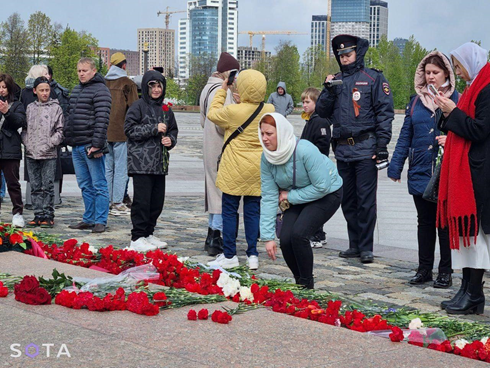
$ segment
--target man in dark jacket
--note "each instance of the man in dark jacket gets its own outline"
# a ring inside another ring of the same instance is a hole
[[[85,208],[83,221],[69,226],[73,229],[91,229],[95,233],[105,232],[109,208],[109,196],[107,183],[105,175],[105,161],[103,149],[107,147],[107,129],[111,107],[111,96],[102,76],[97,71],[94,61],[90,58],[81,58],[77,65],[80,84],[74,88],[70,97],[70,104],[68,112],[69,117],[64,132],[66,144],[72,146],[73,163],[78,184],[82,192]]]
[[[332,41],[333,51],[341,70],[336,76],[330,75],[326,78],[325,87],[320,96],[316,106],[317,113],[322,117],[331,119],[333,124],[333,148],[337,162],[339,172],[344,182],[344,196],[342,202],[342,209],[348,225],[349,249],[341,252],[340,256],[346,258],[361,257],[361,262],[370,264],[373,260],[373,241],[376,218],[377,163],[388,159],[387,146],[391,138],[391,126],[394,115],[393,101],[389,85],[381,71],[364,67],[364,58],[369,46],[368,40],[348,35],[338,35]],[[343,84],[335,84],[335,80],[342,80]]]
[[[292,97],[288,94],[286,90],[286,86],[285,82],[279,82],[277,86],[276,92],[272,93],[269,97],[267,103],[270,103],[274,105],[275,111],[281,114],[286,117],[293,112],[294,108],[294,103]]]
[[[128,175],[132,176],[134,192],[133,203],[131,207],[131,218],[132,224],[130,249],[143,252],[160,248],[166,248],[167,244],[153,235],[157,220],[163,209],[165,194],[165,177],[168,173],[169,151],[177,144],[178,127],[173,113],[169,106],[163,103],[165,97],[166,81],[162,74],[154,70],[144,73],[141,86],[143,96],[131,106],[126,114],[124,130],[128,140]]]
[[[110,91],[112,99],[112,104],[107,136],[109,151],[106,157],[106,178],[108,183],[110,203],[111,204],[109,213],[114,216],[125,215],[129,215],[129,209],[123,202],[126,191],[128,181],[127,166],[127,138],[124,132],[124,123],[127,110],[138,98],[137,88],[136,84],[127,77],[126,67],[127,63],[125,55],[120,52],[117,52],[110,56],[111,66],[105,78],[106,84]]]

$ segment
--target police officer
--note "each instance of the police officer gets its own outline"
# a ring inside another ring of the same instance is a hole
[[[323,89],[316,106],[316,111],[321,117],[331,119],[333,123],[332,146],[337,162],[338,170],[344,182],[344,193],[342,201],[342,209],[348,225],[349,249],[340,252],[339,257],[350,258],[360,257],[362,263],[371,263],[373,259],[373,240],[376,217],[377,163],[387,160],[389,155],[387,148],[391,138],[392,121],[394,117],[393,101],[389,85],[381,71],[364,67],[364,57],[369,47],[369,42],[365,39],[349,35],[338,35],[332,41],[333,51],[341,70],[336,76],[330,75],[326,78]]]

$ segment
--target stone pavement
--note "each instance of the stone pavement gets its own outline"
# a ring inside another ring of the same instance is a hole
[[[315,289],[326,290],[363,302],[396,307],[403,306],[417,308],[423,311],[439,311],[440,302],[452,296],[460,284],[460,273],[455,274],[454,286],[448,290],[432,288],[430,283],[420,286],[409,286],[407,282],[417,269],[416,214],[412,199],[403,180],[402,185],[393,183],[386,176],[386,171],[381,171],[378,195],[378,222],[376,231],[375,260],[373,264],[363,265],[356,259],[343,259],[338,257],[338,250],[348,248],[346,225],[340,209],[325,227],[328,237],[328,247],[315,250]],[[169,243],[169,251],[204,263],[212,260],[202,250],[207,231],[207,216],[204,212],[202,154],[201,156],[202,134],[198,114],[177,112],[176,116],[180,129],[178,146],[171,152],[170,165],[170,174],[167,180],[167,195],[164,210],[159,220],[155,234]],[[87,231],[70,230],[66,225],[80,220],[83,212],[83,204],[73,175],[64,177],[63,205],[56,211],[56,227],[47,232],[60,235],[65,239],[73,237],[96,246],[114,245],[120,247],[129,246],[131,225],[129,217],[119,217],[109,216],[109,230],[102,234],[92,234]],[[267,258],[263,243],[259,243],[260,261],[259,275],[263,277],[292,277],[282,257],[274,262]],[[241,222],[237,246],[240,263],[246,263],[246,243]],[[403,116],[397,115],[393,128],[394,136],[389,149],[392,153],[403,120]],[[10,221],[10,204],[8,198],[2,206],[1,221]],[[302,128],[302,120],[294,115],[291,119],[299,136]],[[490,307],[484,315],[465,317],[472,320],[489,321]],[[26,221],[32,217],[32,211],[25,210]]]

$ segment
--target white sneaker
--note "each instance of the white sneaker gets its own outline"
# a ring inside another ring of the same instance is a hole
[[[325,240],[310,240],[311,249],[312,248],[322,248],[322,247],[327,245],[327,239],[323,239]]]
[[[167,248],[167,243],[161,240],[157,237],[153,235],[149,235],[146,239],[148,243],[157,247],[158,248],[163,249]]]
[[[223,254],[219,254],[214,261],[208,262],[208,266],[212,267],[215,266],[219,266],[223,268],[223,269],[227,269],[237,267],[239,266],[239,261],[237,256],[235,255],[234,257],[230,258],[226,258]]]
[[[249,269],[252,270],[257,270],[259,266],[259,260],[257,256],[253,255],[249,257],[247,257],[247,261]]]
[[[141,237],[134,241],[131,241],[129,249],[134,250],[140,252],[144,252],[156,250],[157,248],[156,246],[148,242],[147,238]]]
[[[23,217],[22,214],[16,213],[18,214],[13,215],[12,222],[12,226],[22,228],[25,226],[25,222]]]

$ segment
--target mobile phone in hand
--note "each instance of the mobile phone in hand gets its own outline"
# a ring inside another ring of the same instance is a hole
[[[427,87],[429,92],[433,97],[438,96],[439,93],[436,87],[432,84],[428,84],[428,86]]]
[[[235,79],[235,77],[238,72],[238,70],[236,69],[234,69],[230,71],[230,74],[228,78],[227,84],[228,86],[233,84],[233,83]]]

